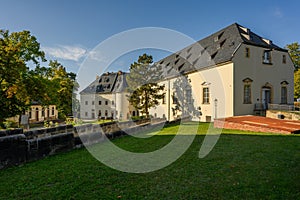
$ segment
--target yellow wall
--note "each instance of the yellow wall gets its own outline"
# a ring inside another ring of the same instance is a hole
[[[280,83],[283,81],[287,81],[289,83],[287,87],[288,91],[288,103],[291,104],[293,103],[293,72],[294,68],[291,60],[287,53],[274,50],[271,52],[272,58],[272,65],[263,64],[263,56],[264,48],[242,44],[235,54],[233,59],[234,65],[234,77],[235,75],[234,84],[234,115],[246,115],[253,114],[254,106],[255,103],[262,103],[262,87],[268,82],[272,87],[272,103],[279,104],[281,103],[281,87]],[[251,104],[243,104],[243,96],[244,84],[242,80],[246,78],[251,78],[253,81],[251,85],[252,93]],[[250,49],[250,57],[248,58],[245,57],[245,49],[246,47]],[[282,55],[286,55],[286,64],[282,64]]]

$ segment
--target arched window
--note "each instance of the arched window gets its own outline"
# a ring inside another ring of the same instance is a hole
[[[281,84],[281,104],[287,104],[287,87],[289,83],[286,81],[282,81]]]
[[[244,87],[243,98],[243,103],[246,104],[250,104],[252,103],[251,90],[251,85],[253,81],[252,79],[248,78],[247,78],[243,80],[244,85],[243,89]]]

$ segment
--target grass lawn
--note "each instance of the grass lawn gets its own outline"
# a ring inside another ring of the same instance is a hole
[[[218,142],[209,155],[202,159],[198,158],[199,149],[204,138],[208,124],[202,123],[198,130],[198,134],[193,143],[185,154],[170,166],[157,171],[144,174],[133,174],[116,171],[102,164],[91,156],[85,148],[79,149],[66,153],[53,156],[21,166],[0,170],[0,199],[300,199],[300,137],[291,135],[260,134],[238,131],[224,130]],[[148,152],[163,146],[173,139],[172,133],[177,132],[178,126],[168,126],[157,135],[146,139],[141,139],[128,136],[116,139],[114,143],[123,148],[136,152]],[[189,123],[185,126],[195,126],[195,123]]]

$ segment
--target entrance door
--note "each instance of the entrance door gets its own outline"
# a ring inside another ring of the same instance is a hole
[[[268,104],[271,103],[271,92],[270,88],[263,88],[262,91],[262,103],[264,107],[264,109],[268,109]]]

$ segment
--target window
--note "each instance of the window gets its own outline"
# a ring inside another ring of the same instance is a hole
[[[247,46],[245,49],[245,57],[249,58],[250,56],[250,50]]]
[[[92,101],[92,105],[94,105],[94,101]]]
[[[287,104],[287,87],[289,83],[287,81],[283,81],[279,84],[281,84],[281,104]]]
[[[164,95],[162,99],[162,104],[166,104],[166,95]]]
[[[112,105],[114,105],[114,101],[112,101]]]
[[[286,55],[283,55],[282,58],[282,63],[285,64],[286,64]]]
[[[51,112],[52,116],[54,116],[55,112],[55,108],[53,106],[52,109],[52,114]]]
[[[105,117],[109,116],[108,115],[108,111],[106,109],[105,111]]]
[[[178,100],[175,94],[175,92],[173,92],[172,99],[173,104],[178,104]]]
[[[46,116],[45,115],[45,111],[43,107],[42,109],[42,117]]]
[[[245,84],[244,87],[244,104],[251,104],[251,85],[249,84]]]
[[[88,112],[85,112],[85,116],[87,117],[88,116]]]
[[[88,101],[85,101],[85,105],[88,105]]]
[[[281,89],[281,104],[287,104],[287,87],[286,86],[282,86]]]
[[[33,112],[29,111],[29,119],[33,118],[32,117],[32,113]]]
[[[189,88],[185,90],[185,100],[187,104],[188,104],[192,103],[192,93],[190,88]]]
[[[269,50],[265,50],[263,56],[263,63],[266,64],[271,64],[271,51]]]
[[[105,101],[105,105],[108,105],[108,101]]]
[[[245,78],[243,81],[244,85],[244,89],[243,96],[244,96],[243,101],[244,104],[250,104],[252,103],[251,98],[252,98],[251,95],[252,97],[251,92],[251,84],[253,81],[253,80],[249,78]]]
[[[209,88],[207,87],[206,87],[204,88],[203,89],[203,104],[209,104],[209,94],[210,96],[209,92]]]
[[[98,102],[100,106],[102,103],[100,100],[99,102]]]
[[[98,113],[98,117],[101,118],[101,110],[99,110]]]

